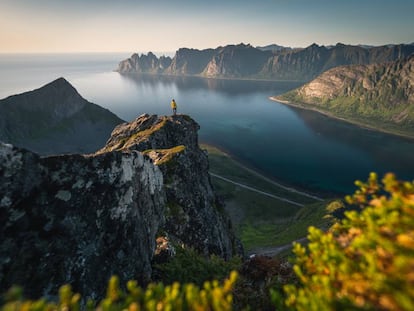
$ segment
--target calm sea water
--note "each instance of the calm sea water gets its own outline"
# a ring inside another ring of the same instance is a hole
[[[297,187],[323,192],[351,193],[354,189],[353,181],[357,179],[365,180],[371,170],[382,174],[389,171],[397,173],[398,177],[412,180],[414,176],[414,141],[404,139],[364,129],[309,111],[292,108],[269,100],[268,96],[280,94],[298,86],[298,83],[251,81],[219,80],[195,78],[148,76],[123,76],[113,71],[119,60],[126,58],[128,54],[18,55],[2,54],[0,58],[0,98],[36,88],[61,76],[73,84],[83,97],[112,111],[122,118],[128,121],[143,113],[164,115],[170,113],[169,101],[174,97],[178,105],[178,112],[190,115],[200,124],[200,141],[214,144],[226,150],[245,164],[275,179]]]

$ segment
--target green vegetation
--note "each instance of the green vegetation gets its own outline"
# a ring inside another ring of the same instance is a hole
[[[175,282],[183,283],[192,283],[198,286],[202,286],[207,281],[217,280],[222,281],[234,270],[240,270],[242,262],[240,257],[234,257],[230,260],[226,261],[220,257],[213,255],[206,257],[202,256],[196,251],[192,249],[183,248],[179,246],[175,247],[176,252],[175,256],[171,258],[165,263],[155,265],[155,274],[159,280],[166,284],[171,284]]]
[[[400,182],[391,174],[385,175],[381,185],[378,181],[376,174],[371,174],[367,183],[356,182],[360,189],[353,195],[346,198],[347,203],[359,209],[345,212],[345,218],[331,227],[327,232],[311,227],[308,234],[309,243],[307,247],[296,244],[293,249],[296,256],[294,269],[300,284],[284,286],[287,295],[286,304],[296,310],[414,310],[414,182]]]
[[[255,225],[248,223],[240,225],[241,239],[246,249],[253,250],[259,247],[271,247],[271,246],[288,244],[307,235],[307,230],[309,226],[316,226],[322,229],[327,229],[333,222],[333,217],[329,215],[333,212],[329,208],[329,206],[337,204],[342,205],[341,200],[329,202],[327,201],[311,204],[306,206],[297,211],[293,217],[289,219],[281,219],[279,223],[275,222],[273,223],[269,222]]]
[[[115,311],[162,310],[245,310],[271,309],[268,293],[270,292],[277,310],[414,310],[414,182],[399,182],[393,174],[387,174],[380,183],[373,172],[367,182],[355,182],[359,188],[354,195],[346,197],[347,207],[337,202],[330,204],[327,209],[332,212],[338,209],[345,209],[344,217],[325,231],[310,226],[307,246],[295,244],[293,274],[290,265],[278,260],[259,256],[242,263],[237,259],[227,262],[215,257],[204,258],[192,250],[183,249],[160,269],[171,284],[151,283],[145,288],[139,287],[136,281],[128,281],[125,291],[121,289],[118,277],[112,277],[109,282],[106,297],[97,304],[90,300],[86,302],[85,310]],[[0,311],[25,311],[80,310],[81,295],[73,293],[69,284],[60,288],[58,302],[51,302],[44,299],[33,301],[23,299],[21,289],[13,286],[0,300]],[[221,282],[210,278],[222,279],[229,274],[229,278]]]
[[[308,84],[277,97],[281,102],[298,107],[317,111],[332,117],[337,118],[359,125],[398,135],[414,138],[414,118],[413,83],[410,78],[413,74],[414,56],[391,63],[376,64],[365,66],[362,71],[360,66],[344,66],[327,71]],[[318,87],[318,98],[305,95],[309,89],[313,89]],[[335,79],[342,81],[338,85],[327,83]],[[347,77],[349,75],[355,78]]]
[[[145,289],[138,286],[136,281],[129,281],[126,286],[127,290],[125,293],[120,287],[119,280],[115,275],[109,281],[106,297],[95,307],[95,302],[89,300],[86,306],[86,310],[115,311],[125,310],[132,311],[146,310],[150,311],[173,310],[232,310],[233,304],[232,290],[237,278],[237,272],[232,272],[229,277],[221,284],[217,281],[209,282],[205,282],[202,288],[190,283],[182,285],[176,282],[171,285],[165,286],[161,283],[152,283]],[[73,293],[70,285],[65,285],[60,288],[59,293],[59,303],[48,302],[46,299],[40,299],[36,301],[23,300],[20,289],[15,287],[9,290],[4,297],[4,303],[1,308],[1,311],[58,311],[78,311],[81,309],[80,302],[80,295]]]
[[[325,228],[330,220],[323,217],[329,212],[325,209],[328,201],[320,202],[313,198],[277,183],[243,166],[225,153],[212,146],[202,145],[201,147],[209,152],[210,172],[226,178],[232,181],[249,186],[261,191],[296,202],[298,205],[267,196],[244,188],[224,180],[212,176],[212,181],[216,191],[225,200],[227,212],[232,220],[236,233],[241,240],[247,252],[257,248],[274,246],[288,243],[306,236],[308,226],[312,225]]]

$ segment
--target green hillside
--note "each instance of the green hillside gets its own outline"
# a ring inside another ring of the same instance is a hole
[[[342,66],[327,71],[314,80],[297,89],[272,99],[307,109],[316,110],[334,117],[339,118],[368,127],[408,137],[414,137],[414,54],[406,59],[388,63],[360,66]]]

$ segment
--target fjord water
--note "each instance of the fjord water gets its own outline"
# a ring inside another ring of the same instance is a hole
[[[200,124],[200,140],[221,147],[246,165],[259,171],[272,178],[294,186],[319,192],[334,193],[350,193],[354,191],[353,181],[357,179],[365,180],[371,170],[380,173],[395,172],[399,178],[412,180],[414,176],[414,141],[360,128],[313,112],[290,107],[268,100],[269,96],[280,94],[300,85],[299,83],[259,81],[221,80],[184,77],[149,76],[124,76],[112,71],[117,67],[118,61],[129,56],[124,54],[26,55],[0,55],[0,98],[36,88],[61,76],[65,77],[86,99],[111,110],[124,120],[129,121],[143,113],[164,115],[171,113],[169,104],[172,98],[176,99],[179,113],[188,114]]]

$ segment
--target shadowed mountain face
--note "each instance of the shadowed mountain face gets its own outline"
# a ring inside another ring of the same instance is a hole
[[[237,45],[229,45],[212,49],[200,50],[183,48],[178,50],[172,60],[163,57],[159,58],[152,54],[138,56],[134,54],[130,58],[120,62],[117,71],[121,73],[153,73],[173,75],[197,75],[212,78],[243,78],[285,80],[308,81],[325,71],[337,66],[355,64],[362,65],[392,61],[406,57],[414,53],[414,45],[390,45],[375,47],[367,47],[338,44],[334,46],[327,47],[314,44],[306,48],[300,49],[293,49],[276,46],[262,47],[255,48],[250,45],[241,44]],[[148,57],[152,58],[148,66]]]
[[[38,89],[9,97],[0,100],[0,141],[29,149],[40,154],[87,153],[93,152],[102,147],[108,139],[113,128],[123,121],[111,112],[97,105],[90,103],[81,96],[72,85],[63,78],[60,78]]]

